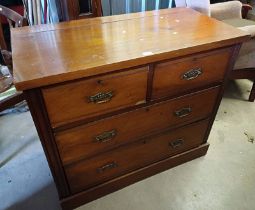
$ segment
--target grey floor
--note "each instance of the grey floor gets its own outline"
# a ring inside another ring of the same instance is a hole
[[[252,139],[255,134],[255,103],[247,102],[248,92],[251,87],[251,81],[245,80],[229,83],[226,93],[221,105],[209,139],[211,145],[206,156],[195,160],[154,176],[124,189],[82,206],[77,210],[192,210],[255,210],[255,144]],[[45,157],[29,112],[20,114],[11,114],[0,117],[0,209],[17,210],[59,210],[58,197]]]

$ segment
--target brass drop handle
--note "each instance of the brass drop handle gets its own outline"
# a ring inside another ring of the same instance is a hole
[[[116,162],[112,162],[110,163],[109,163],[101,167],[97,168],[97,172],[100,173],[102,173],[106,171],[107,170],[112,169],[118,167],[118,164]]]
[[[95,137],[94,138],[96,142],[100,142],[101,143],[109,141],[114,138],[117,134],[117,130],[116,129],[112,129],[114,130],[104,132],[101,134]]]
[[[192,69],[188,71],[183,74],[182,79],[187,80],[192,80],[196,78],[202,74],[203,73],[201,68],[194,68],[196,69]]]
[[[192,108],[190,107],[187,107],[183,108],[179,110],[175,111],[175,116],[176,116],[180,118],[184,117],[188,115],[192,112]]]
[[[107,92],[101,92],[96,94],[92,96],[89,96],[88,98],[88,102],[91,103],[96,103],[98,104],[105,103],[111,100],[114,96],[114,95],[113,91],[109,91]]]
[[[175,140],[169,143],[170,146],[175,149],[175,148],[179,147],[183,145],[184,141],[183,139],[179,139]]]

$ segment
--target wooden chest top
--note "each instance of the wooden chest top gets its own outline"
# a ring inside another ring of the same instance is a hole
[[[199,52],[232,45],[243,41],[249,37],[246,33],[230,26],[201,14],[191,9],[185,8],[176,8],[140,13],[74,21],[51,25],[45,25],[21,28],[12,30],[12,41],[13,61],[15,85],[18,90],[25,90],[91,76],[131,67],[136,66],[143,65],[162,60],[169,59]]]

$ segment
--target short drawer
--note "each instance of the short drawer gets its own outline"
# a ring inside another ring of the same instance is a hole
[[[208,121],[201,121],[198,123],[194,124],[155,136],[148,138],[142,140],[119,148],[100,155],[93,158],[78,162],[74,164],[65,167],[66,174],[72,194],[80,191],[91,187],[109,180],[124,174],[161,160],[170,156],[196,147],[203,143],[204,139],[204,136],[208,126]]]
[[[52,125],[54,127],[80,119],[91,117],[106,113],[137,104],[145,103],[147,87],[147,67],[146,67],[126,72],[112,74],[108,76],[103,76],[91,79],[83,80],[51,87],[47,87],[42,90],[49,117]]]
[[[156,64],[155,69],[153,82],[152,99],[162,98],[179,94],[190,90],[208,85],[213,83],[222,81],[231,55],[231,49],[226,49],[204,53],[189,57],[177,60]]]
[[[80,159],[89,157],[116,147],[126,143],[134,141],[157,132],[160,132],[173,126],[179,126],[205,118],[209,116],[213,109],[215,101],[219,91],[218,87],[209,89],[192,94],[191,94],[147,107],[140,109],[88,124],[56,133],[56,140],[57,144],[63,164],[65,165]]]

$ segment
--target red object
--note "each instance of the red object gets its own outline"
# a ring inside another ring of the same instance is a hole
[[[24,14],[24,6],[23,5],[19,5],[17,6],[13,6],[7,7],[15,11],[23,16]],[[4,17],[0,15],[0,22],[3,24],[8,24],[7,19]]]

